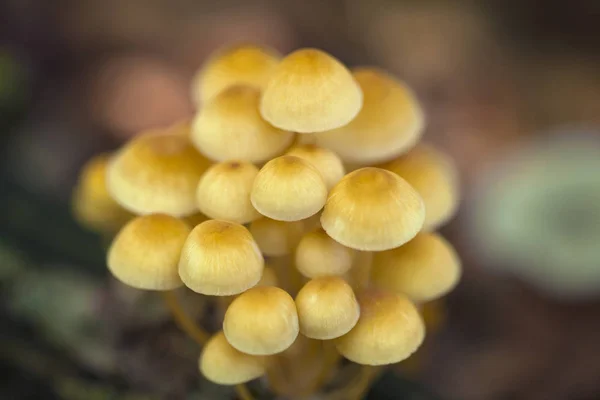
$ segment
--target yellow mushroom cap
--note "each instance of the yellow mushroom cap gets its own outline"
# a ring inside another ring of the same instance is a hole
[[[109,194],[106,185],[106,178],[107,168],[110,158],[109,154],[100,154],[89,160],[82,168],[78,182],[73,192],[72,204],[74,216],[80,224],[92,230],[99,232],[113,233],[119,230],[133,215],[118,204]]]
[[[270,286],[275,287],[279,285],[279,283],[277,275],[273,267],[266,265],[264,268],[262,277],[256,286]]]
[[[325,52],[315,49],[300,49],[286,56],[277,67],[265,87],[260,107],[262,116],[273,125],[280,128],[300,133],[311,133],[334,129],[347,124],[357,115],[362,106],[363,96],[360,87],[346,67],[341,62]]]
[[[108,169],[107,179],[108,189],[114,199],[125,208],[137,214],[163,213],[175,216],[184,216],[189,215],[196,211],[196,188],[201,175],[209,167],[209,162],[195,150],[188,138],[182,135],[168,134],[148,134],[134,138],[114,157]]]
[[[295,156],[304,159],[313,165],[321,174],[325,182],[328,189],[330,189],[342,179],[345,174],[345,169],[341,159],[336,154],[330,150],[310,144],[293,146],[286,154],[291,156]]]
[[[169,290],[177,288],[183,285],[178,273],[178,264],[182,249],[190,230],[189,226],[179,219],[163,214],[150,215],[137,217],[124,226],[114,239],[108,251],[107,259],[108,267],[114,276],[125,284],[138,289],[155,290]]]
[[[302,221],[297,221],[287,222],[279,221],[268,218],[262,218],[251,222],[249,229],[263,254],[271,257],[283,256],[291,253],[295,249],[303,234],[304,229],[304,225]]]
[[[280,56],[275,50],[248,44],[243,44],[230,47],[216,52],[197,73],[194,79],[192,87],[192,96],[197,105],[204,103],[232,85],[242,84],[262,89],[266,84],[280,60]]]
[[[360,68],[353,71],[354,77],[361,87],[364,94],[364,104],[359,114],[348,124],[339,128],[316,134],[317,144],[330,149],[335,152],[346,162],[368,165],[385,161],[392,159],[404,153],[414,146],[422,135],[424,124],[424,116],[421,108],[411,90],[405,85],[388,74],[375,68]]]
[[[298,315],[294,301],[289,294],[280,288],[272,287],[255,287],[243,293],[232,302],[225,314],[223,328],[226,338],[231,345],[244,353],[258,355],[270,355],[279,353],[290,347],[298,335],[299,331]]]
[[[400,176],[412,185],[422,197],[425,204],[426,214],[424,229],[432,231],[453,217],[457,210],[459,203],[459,184],[457,168],[450,157],[433,147],[425,144],[419,144],[407,154],[382,166],[383,168],[395,173]]]
[[[334,339],[347,333],[355,326],[359,318],[360,310],[358,302],[351,287],[343,278],[332,276],[312,279],[300,290],[295,299],[299,320],[301,333],[310,338],[322,340]]]
[[[206,344],[203,349],[199,359],[199,367],[200,371],[209,381],[223,385],[232,385],[241,384],[257,378],[265,374],[265,361],[264,357],[246,354],[239,351],[230,345],[222,331],[214,335]]]
[[[461,267],[459,258],[450,244],[440,235],[433,233],[420,233],[413,240],[398,248],[382,252],[374,253],[371,275],[372,282],[377,287],[399,293],[403,293],[416,302],[420,303],[436,299],[446,294],[455,287],[461,277]]]
[[[225,220],[245,224],[261,217],[251,204],[250,195],[254,180],[259,171],[257,167],[248,162],[230,161],[213,165],[201,176],[196,192],[198,208],[203,213],[211,218]]]
[[[352,266],[354,251],[351,249],[342,245],[334,240],[322,229],[318,229],[304,235],[300,241],[296,250],[295,257],[295,263],[297,268],[304,277],[313,278],[332,275],[341,275],[347,272]]]
[[[294,133],[279,129],[271,125],[262,118],[258,110],[261,94],[258,89],[247,86],[232,86],[218,95],[204,106],[193,121],[191,139],[199,151],[209,158],[218,161],[237,160],[255,163],[261,163],[281,154],[290,146],[294,139]]]
[[[425,333],[424,323],[416,307],[407,297],[398,294],[368,290],[358,295],[358,300],[360,307],[360,318],[352,330],[345,335],[336,339],[336,348],[346,358],[359,364],[368,365],[385,365],[403,361],[416,351],[423,341]]]
[[[345,176],[331,191],[321,217],[322,226],[329,236],[345,246],[359,250],[374,251],[381,251],[397,247],[407,242],[415,236],[422,228],[425,216],[424,204],[417,192],[404,180],[391,172],[379,168],[367,167],[353,172]]]
[[[300,158],[292,156],[281,156],[270,161],[261,168],[254,182],[251,194],[251,201],[256,210],[266,217],[283,221],[295,221],[307,218],[317,213],[323,206],[327,198],[327,188],[322,176],[317,169],[308,162]]]
[[[260,251],[250,232],[241,224],[218,220],[210,220],[202,223],[192,230],[184,244],[179,265],[179,275],[186,286],[195,292],[207,295],[225,296],[238,294],[256,285],[261,278],[264,266],[264,260]]]

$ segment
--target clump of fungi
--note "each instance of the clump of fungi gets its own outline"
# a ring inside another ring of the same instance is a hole
[[[450,244],[433,230],[449,220],[456,211],[458,200],[457,176],[451,160],[437,149],[420,143],[425,117],[415,97],[405,84],[380,69],[365,67],[350,70],[327,52],[303,48],[283,57],[272,50],[244,44],[217,52],[198,73],[191,89],[199,108],[194,121],[138,135],[112,155],[101,155],[84,169],[74,196],[74,211],[82,224],[114,237],[108,252],[108,268],[117,279],[134,288],[161,292],[178,325],[203,346],[198,367],[206,378],[221,385],[236,385],[240,398],[253,398],[245,383],[261,378],[273,392],[293,398],[326,392],[337,371],[350,362],[365,366],[367,379],[356,379],[357,385],[349,385],[341,398],[358,398],[367,388],[374,368],[406,360],[419,348],[425,336],[422,308],[450,291],[460,279],[460,262]],[[214,300],[223,310],[222,330],[208,334],[184,313],[173,290],[183,287]]]

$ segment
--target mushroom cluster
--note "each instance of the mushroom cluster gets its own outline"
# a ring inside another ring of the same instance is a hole
[[[223,385],[239,385],[266,374],[273,390],[289,393],[319,390],[343,358],[362,365],[380,366],[404,361],[420,347],[425,335],[421,306],[448,293],[460,280],[460,263],[452,246],[433,230],[449,220],[456,211],[458,200],[456,170],[447,156],[430,146],[419,143],[424,126],[424,114],[408,86],[382,70],[365,66],[351,70],[331,55],[316,49],[300,49],[284,57],[261,46],[241,45],[219,51],[201,68],[193,82],[192,93],[199,109],[193,121],[138,135],[110,157],[104,156],[85,168],[74,201],[78,218],[90,227],[118,229],[126,216],[131,216],[114,237],[108,253],[108,268],[117,279],[134,288],[166,292],[184,286],[203,296],[217,296],[218,303],[225,306],[222,328],[205,343],[199,361],[200,370],[207,379]]]

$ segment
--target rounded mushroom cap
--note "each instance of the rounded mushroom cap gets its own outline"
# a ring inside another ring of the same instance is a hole
[[[137,214],[163,213],[175,216],[183,216],[192,214],[196,210],[196,188],[201,175],[209,167],[209,162],[196,151],[186,136],[173,134],[147,134],[132,139],[114,158],[109,166],[107,178],[108,189],[114,199],[125,208]]]
[[[300,49],[290,54],[283,59],[274,71],[265,88],[261,102],[260,109],[262,116],[273,125],[280,128],[300,133],[310,133],[334,129],[347,124],[357,115],[362,106],[362,91],[346,67],[339,61],[325,52],[315,49]]]
[[[280,56],[275,50],[248,44],[229,47],[213,55],[198,72],[194,78],[192,89],[192,96],[197,106],[209,100],[232,85],[242,84],[262,89],[266,84],[280,60]]]
[[[270,355],[282,352],[293,344],[299,332],[298,315],[294,301],[289,294],[280,288],[272,287],[255,287],[243,293],[232,302],[225,314],[223,328],[228,341],[235,348],[245,353],[257,355]]]
[[[292,143],[294,139],[294,133],[279,129],[271,125],[262,118],[258,110],[261,94],[258,89],[247,86],[232,86],[219,94],[204,106],[193,121],[191,139],[200,152],[211,159],[218,161],[237,160],[255,163],[261,163],[283,153]]]
[[[264,266],[264,260],[260,251],[250,232],[243,226],[239,224],[220,220],[210,220],[200,224],[192,230],[184,244],[179,265],[179,275],[186,286],[195,292],[207,295],[225,296],[238,294],[256,285],[261,278]]]
[[[404,179],[414,187],[424,200],[426,211],[424,229],[433,230],[445,223],[455,215],[459,204],[459,184],[457,168],[450,157],[433,147],[425,144],[419,144],[407,154],[381,166],[385,169],[395,173]]]
[[[353,75],[364,93],[364,104],[358,115],[345,126],[316,134],[317,144],[330,149],[337,153],[346,162],[365,165],[387,161],[404,153],[414,146],[422,135],[424,124],[424,114],[413,93],[408,87],[387,73],[375,68],[358,68],[353,71]]]
[[[284,221],[298,221],[309,217],[317,213],[324,206],[327,196],[327,187],[319,171],[308,162],[300,158],[292,156],[281,156],[266,163],[256,176],[251,193],[251,200],[254,207],[263,215],[273,219]]]
[[[125,284],[138,289],[155,290],[169,290],[177,288],[183,285],[178,273],[178,263],[183,246],[190,231],[189,225],[178,219],[164,214],[154,214],[145,216],[137,217],[124,226],[114,239],[108,251],[107,260],[109,270],[118,279]]]
[[[382,289],[405,294],[415,302],[420,303],[436,299],[444,295],[453,289],[459,281],[461,274],[461,266],[457,254],[449,243],[439,235],[434,233],[420,233],[413,240],[398,248],[374,254],[371,275],[371,279],[374,285]]]
[[[279,221],[268,218],[262,218],[251,222],[249,229],[263,254],[271,257],[283,256],[292,253],[298,244],[304,232],[304,225],[302,221],[297,221],[287,222]]]
[[[346,172],[341,159],[332,151],[324,148],[319,147],[313,144],[306,144],[292,147],[286,154],[292,156],[298,157],[307,161],[315,167],[321,174],[326,184],[328,190],[330,189],[342,179]]]
[[[400,246],[413,238],[422,228],[425,216],[424,204],[417,192],[404,180],[391,172],[377,168],[367,167],[355,171],[347,175],[331,190],[321,217],[321,223],[323,228],[332,238],[345,246],[359,250],[372,251],[382,251]]]
[[[264,268],[262,277],[256,286],[267,286],[276,287],[279,285],[279,281],[276,273],[273,267],[266,265]]]
[[[354,254],[353,250],[340,244],[327,235],[323,229],[318,229],[304,235],[300,241],[296,250],[295,259],[296,268],[306,277],[311,278],[333,275],[341,275],[347,272],[351,268]]]
[[[257,378],[265,374],[265,361],[264,357],[246,354],[239,351],[230,345],[222,331],[214,335],[206,344],[203,349],[199,359],[199,367],[200,371],[209,381],[223,385],[232,385],[241,384]]]
[[[107,168],[111,157],[107,154],[101,154],[94,157],[85,164],[82,169],[76,186],[73,192],[72,203],[73,212],[75,217],[80,224],[94,231],[101,232],[112,233],[117,231],[134,216],[118,204],[110,195],[107,189],[106,180]]]
[[[404,295],[369,290],[357,295],[360,307],[360,318],[352,330],[345,335],[336,339],[336,348],[346,358],[359,364],[368,365],[385,365],[403,361],[416,351],[423,341],[425,333],[424,323],[416,307]]]
[[[201,176],[196,192],[198,208],[203,213],[211,218],[226,220],[242,224],[248,223],[261,217],[251,204],[250,195],[253,183],[259,168],[248,162],[231,161],[213,165]]]
[[[310,281],[300,290],[295,299],[299,320],[301,333],[310,338],[324,340],[333,339],[344,335],[354,327],[359,319],[360,311],[358,302],[351,287],[342,277],[331,277],[316,278]]]

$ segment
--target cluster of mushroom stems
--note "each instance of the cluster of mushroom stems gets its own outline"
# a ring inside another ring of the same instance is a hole
[[[220,50],[201,67],[194,80],[191,94],[198,107],[194,120],[140,134],[114,153],[95,157],[84,168],[74,194],[74,213],[81,223],[97,231],[114,235],[107,256],[108,269],[118,280],[136,289],[162,292],[178,324],[203,346],[198,368],[208,380],[225,385],[237,385],[241,398],[252,398],[244,383],[265,376],[272,391],[289,396],[307,396],[322,389],[344,358],[360,365],[377,367],[400,362],[411,356],[423,342],[426,328],[420,311],[423,305],[446,294],[457,284],[461,273],[460,262],[452,246],[434,231],[455,214],[459,198],[456,172],[452,161],[438,149],[420,142],[425,118],[416,97],[404,83],[378,68],[364,67],[349,69],[334,57],[318,49],[300,49],[284,57],[267,47],[240,45]],[[183,287],[213,299],[223,310],[222,331],[209,335],[184,313],[173,290]],[[342,396],[359,398],[367,384]]]

